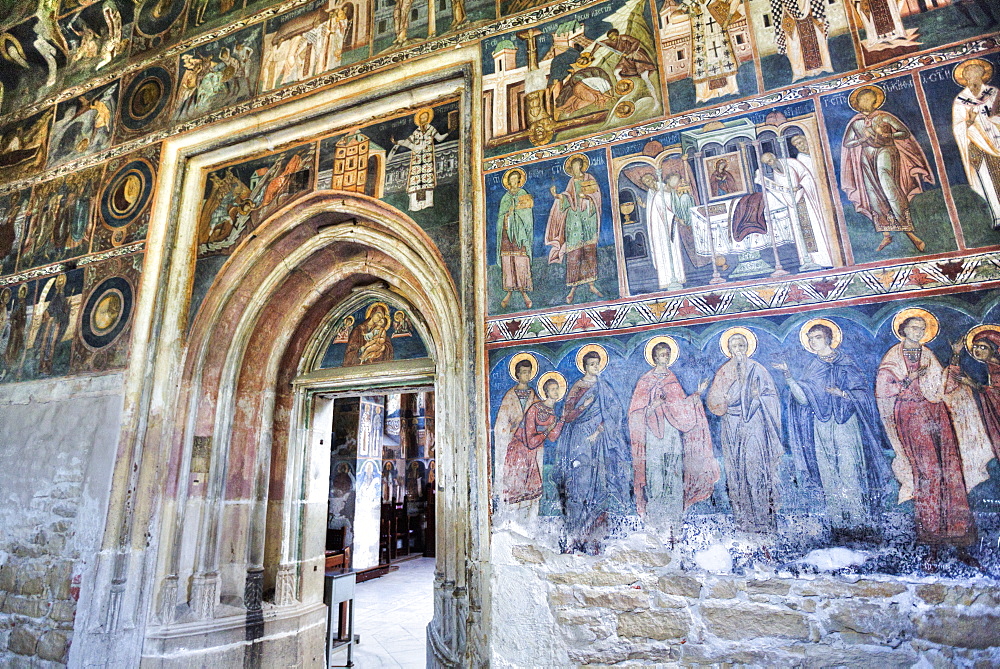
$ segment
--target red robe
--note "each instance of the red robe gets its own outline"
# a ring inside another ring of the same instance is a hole
[[[546,440],[553,442],[558,438],[564,422],[556,416],[553,410],[541,401],[537,401],[528,408],[520,425],[508,445],[504,463],[504,501],[509,504],[538,499],[542,496],[542,479],[538,464],[538,449],[543,447]]]
[[[629,409],[629,428],[634,468],[634,489],[637,508],[640,514],[644,513],[646,502],[643,492],[646,481],[646,433],[651,432],[658,438],[663,438],[666,423],[680,432],[683,451],[684,508],[710,497],[720,476],[720,467],[713,454],[710,431],[699,395],[687,396],[672,370],[661,373],[654,368],[646,373],[638,380]]]

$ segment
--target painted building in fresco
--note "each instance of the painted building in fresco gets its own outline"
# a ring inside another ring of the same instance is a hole
[[[0,660],[12,666],[196,666],[222,664],[320,666],[325,627],[314,567],[309,425],[318,379],[360,392],[408,375],[438,392],[436,448],[397,484],[436,491],[440,511],[435,618],[428,631],[428,666],[537,666],[740,663],[752,666],[991,666],[1000,659],[1000,11],[990,0],[563,0],[287,0],[10,0],[0,13],[0,486]],[[376,500],[387,473],[335,460],[338,509]],[[353,537],[372,531],[338,515]]]

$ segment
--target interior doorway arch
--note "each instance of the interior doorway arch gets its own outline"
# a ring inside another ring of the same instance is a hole
[[[234,653],[266,667],[271,653],[297,657],[307,665],[323,652],[323,540],[315,534],[325,528],[328,471],[310,434],[309,393],[319,388],[384,382],[396,387],[410,378],[433,379],[438,404],[437,532],[434,619],[428,630],[429,659],[436,665],[463,666],[469,615],[470,464],[468,447],[474,390],[467,371],[471,357],[457,288],[437,248],[423,230],[402,213],[366,195],[321,190],[299,199],[275,214],[238,247],[218,273],[190,328],[170,438],[170,460],[160,523],[155,616],[146,632],[142,656],[160,662],[184,649],[183,663],[190,663],[194,638],[206,658],[235,659]],[[433,365],[346,369],[325,377],[308,368],[329,327],[331,311],[359,291],[381,291],[412,306],[431,345]],[[280,548],[274,602],[262,601],[267,532]]]

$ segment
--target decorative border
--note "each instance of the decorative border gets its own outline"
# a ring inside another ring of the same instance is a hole
[[[845,301],[940,289],[1000,286],[1000,250],[987,253],[871,268],[814,278],[797,278],[752,286],[708,288],[673,296],[664,296],[509,317],[487,319],[487,349],[497,348],[514,343],[544,338],[596,333],[607,334],[649,326],[680,323],[708,318],[743,315],[787,308],[831,304]]]
[[[908,57],[881,67],[860,71],[837,78],[771,92],[761,96],[736,101],[719,107],[695,110],[637,126],[573,140],[564,144],[542,147],[508,155],[484,160],[484,172],[504,169],[530,162],[546,159],[666,132],[690,125],[750,112],[761,108],[790,103],[833,91],[920,69],[992,50],[999,45],[996,37],[982,37],[944,50]]]
[[[86,256],[72,262],[65,262],[29,270],[21,273],[0,277],[0,286],[4,286],[23,282],[43,277],[53,276],[73,269],[113,258],[139,253],[145,251],[146,241],[141,241],[135,243]]]

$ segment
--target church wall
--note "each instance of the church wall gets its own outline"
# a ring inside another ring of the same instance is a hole
[[[873,0],[871,17],[847,1],[602,1],[401,2],[402,13],[382,1],[133,0],[13,0],[0,23],[0,398],[3,456],[35,473],[9,482],[22,498],[1,517],[18,544],[2,547],[0,659],[35,654],[57,664],[73,626],[72,589],[83,583],[103,525],[121,393],[110,388],[129,366],[136,301],[144,282],[166,282],[144,266],[152,210],[175,193],[156,192],[162,143],[179,135],[390,70],[421,75],[423,55],[476,44],[482,55],[475,67],[490,85],[473,206],[482,213],[483,333],[491,439],[478,450],[489,460],[494,561],[492,578],[493,660],[498,666],[630,661],[851,663],[859,647],[892,663],[995,660],[997,599],[1000,468],[987,449],[983,392],[967,384],[948,421],[965,421],[979,438],[979,482],[966,495],[977,533],[967,548],[980,567],[970,566],[950,543],[937,556],[919,535],[912,501],[900,502],[900,474],[890,471],[868,503],[866,523],[836,526],[822,478],[803,476],[791,439],[794,397],[777,364],[788,363],[793,376],[815,359],[800,330],[806,322],[824,318],[841,339],[836,348],[856,361],[873,434],[887,469],[899,457],[887,431],[896,418],[879,411],[874,382],[886,352],[899,342],[892,323],[905,309],[923,310],[939,329],[926,346],[947,367],[953,342],[1000,321],[1000,201],[970,166],[969,141],[954,131],[952,114],[965,65],[975,60],[1000,78],[996,9],[982,1],[926,7]],[[288,144],[261,143],[251,154],[206,168],[194,255],[188,326],[226,259],[267,217],[315,190],[344,190],[369,196],[410,216],[439,248],[457,285],[476,272],[460,263],[460,158],[464,141],[458,103],[448,97],[425,107],[393,105],[354,127],[332,128]],[[543,446],[538,507],[506,500],[506,446],[521,417],[499,436],[497,426],[517,359],[533,361],[532,389],[543,375],[561,375],[566,394],[583,375],[576,357],[586,345],[605,356],[601,373],[617,403],[618,460],[593,469],[622,476],[624,492],[599,539],[573,543],[553,475],[560,465],[556,438]],[[707,432],[699,458],[708,479],[702,498],[654,522],[634,505],[638,431],[629,429],[629,408],[657,336],[673,347],[670,366],[684,395],[698,395]],[[764,515],[768,531],[747,532],[734,511],[720,419],[696,392],[729,361],[722,335],[742,327],[773,387],[776,499]],[[894,138],[904,193],[887,206],[852,141],[865,90]],[[437,161],[423,173],[429,188],[412,187],[411,142],[426,109]],[[772,642],[749,641],[728,617],[734,609],[779,631]],[[982,387],[990,379],[967,345],[954,368]],[[230,566],[226,601],[239,603],[241,570]],[[77,516],[59,516],[61,494],[80,501]],[[677,214],[674,242],[663,242],[666,209]],[[52,565],[52,581],[39,592],[34,574]],[[979,109],[982,123],[998,125],[997,110]],[[240,546],[245,531],[233,527],[226,540]],[[91,434],[87,414],[107,416]],[[504,240],[504,219],[522,226]],[[775,18],[782,11],[795,22],[795,31]]]

